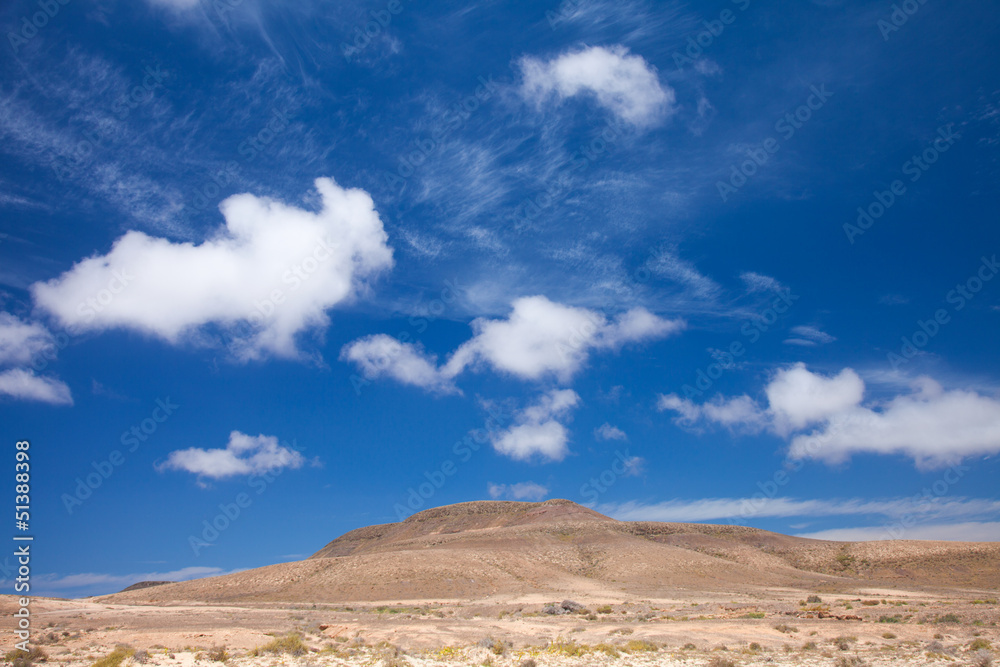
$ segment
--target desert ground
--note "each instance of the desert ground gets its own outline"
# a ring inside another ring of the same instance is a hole
[[[904,542],[843,543],[801,539],[744,527],[619,522],[564,500],[541,503],[480,502],[427,510],[399,523],[363,528],[336,539],[305,561],[275,565],[210,579],[135,587],[113,595],[76,600],[39,598],[32,603],[39,661],[71,667],[106,667],[222,665],[254,667],[341,665],[709,665],[824,665],[850,667],[893,665],[989,665],[1000,645],[997,584],[1000,579],[1000,543]],[[0,599],[0,612],[10,618],[16,601],[10,596]],[[4,633],[4,653],[14,648],[12,633]]]

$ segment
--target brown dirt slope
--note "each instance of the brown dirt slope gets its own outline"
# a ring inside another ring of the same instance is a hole
[[[607,597],[672,595],[682,591],[742,591],[779,588],[849,590],[875,586],[997,588],[1000,584],[1000,543],[896,542],[846,543],[796,538],[747,527],[672,523],[620,522],[566,500],[552,500],[540,503],[494,502],[465,503],[426,510],[398,523],[361,528],[341,536],[304,561],[274,565],[225,576],[123,592],[104,599],[122,603],[281,601],[318,602],[496,598],[534,595]]]

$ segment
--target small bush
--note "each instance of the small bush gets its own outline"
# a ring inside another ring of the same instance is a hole
[[[626,642],[621,649],[628,653],[645,652],[654,652],[659,650],[659,648],[656,644],[645,640],[637,639],[633,639]]]
[[[804,643],[802,647],[804,651],[805,650],[815,650],[817,646],[817,644],[813,641],[809,641]]]
[[[133,648],[123,645],[119,645],[109,654],[103,658],[93,663],[91,667],[118,667],[125,659],[133,656],[135,652]]]
[[[12,663],[16,667],[29,667],[36,662],[46,662],[48,657],[44,650],[33,644],[27,652],[16,649],[10,651],[4,656],[4,660]]]
[[[836,663],[837,667],[866,667],[866,663],[858,657],[851,656],[853,657],[842,657],[838,659]]]
[[[302,636],[298,633],[292,633],[283,637],[279,637],[261,647],[257,647],[251,651],[251,655],[256,657],[266,654],[280,655],[285,654],[296,656],[305,654],[309,651],[307,647],[302,641]]]
[[[596,612],[600,614],[608,614],[612,613],[612,607],[609,605],[603,605],[596,608]]]
[[[812,603],[817,604],[822,602],[822,599],[817,595],[811,595],[807,597],[806,602],[808,603]]]
[[[208,653],[208,660],[216,662],[226,662],[229,660],[230,656],[224,645],[220,647],[213,647]]]
[[[991,648],[991,642],[985,639],[981,638],[976,638],[970,645],[970,650],[974,651]]]
[[[719,656],[715,656],[707,663],[707,667],[735,667],[735,663],[729,659]]]
[[[140,664],[144,664],[150,661],[150,657],[149,653],[145,650],[136,650],[132,657],[133,661]]]
[[[762,645],[756,642],[751,642],[748,647],[750,651],[758,652],[762,650]]]
[[[798,628],[784,624],[774,625],[774,629],[787,634],[794,633],[798,632]]]
[[[961,619],[957,615],[953,613],[949,613],[939,617],[933,622],[940,624],[961,624]]]
[[[992,656],[989,651],[982,650],[977,652],[973,658],[972,665],[974,667],[992,667]]]
[[[887,616],[889,615],[881,615],[878,621],[880,623],[902,623],[903,621],[900,615]]]
[[[535,660],[531,658],[526,658],[520,662],[518,667],[537,667],[537,664]]]
[[[555,641],[551,642],[547,648],[547,652],[577,657],[587,654],[587,647],[572,640],[568,641],[558,638]]]
[[[877,600],[864,600],[863,599],[862,604],[866,606],[876,606],[880,604],[881,603]]]
[[[690,642],[683,645],[682,650],[696,650],[697,646],[693,643],[690,643]]]
[[[765,612],[751,612],[742,616],[742,618],[747,619],[761,619],[765,618]]]
[[[885,639],[893,639],[897,638],[897,635],[891,632],[886,632],[881,635]]]

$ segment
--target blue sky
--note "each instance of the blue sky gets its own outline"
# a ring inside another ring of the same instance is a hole
[[[30,439],[36,593],[76,596],[115,591],[137,580],[191,578],[305,557],[347,529],[395,520],[427,507],[472,500],[568,498],[622,519],[732,523],[831,539],[1000,539],[997,455],[1000,451],[1000,293],[996,191],[1000,168],[1000,8],[994,3],[804,1],[781,8],[754,0],[701,3],[576,1],[559,3],[263,2],[256,0],[18,1],[0,8],[0,415],[12,465],[15,440]]]

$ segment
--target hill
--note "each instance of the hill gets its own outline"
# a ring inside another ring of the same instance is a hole
[[[340,536],[303,561],[278,564],[219,577],[125,591],[103,599],[120,603],[281,601],[286,602],[340,602],[467,599],[510,599],[535,595],[604,598],[672,596],[684,591],[746,592],[768,588],[845,591],[876,587],[996,589],[1000,584],[1000,544],[900,541],[843,543],[792,537],[749,527],[696,524],[617,521],[567,500],[551,500],[539,503],[480,501],[428,509],[401,522],[360,528]]]

